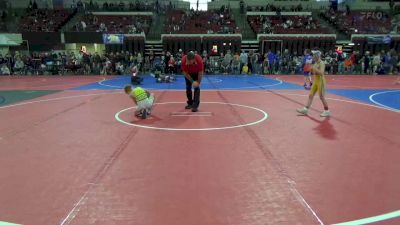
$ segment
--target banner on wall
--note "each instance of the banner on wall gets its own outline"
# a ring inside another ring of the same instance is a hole
[[[367,38],[368,44],[389,44],[387,45],[391,44],[392,40],[392,37],[389,35],[385,35],[387,36],[372,36]]]
[[[103,43],[106,44],[123,44],[124,40],[124,35],[122,34],[103,34]]]
[[[0,46],[17,46],[21,44],[22,42],[22,35],[20,34],[7,34],[3,33],[5,34],[0,34]]]

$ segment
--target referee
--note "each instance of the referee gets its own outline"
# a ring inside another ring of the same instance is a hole
[[[184,109],[192,109],[192,112],[197,112],[200,102],[200,85],[204,72],[204,66],[203,61],[200,55],[196,54],[192,51],[191,51],[186,54],[188,55],[183,56],[181,64],[181,70],[185,77],[186,85],[187,105]],[[194,97],[192,91],[192,85],[194,89]]]

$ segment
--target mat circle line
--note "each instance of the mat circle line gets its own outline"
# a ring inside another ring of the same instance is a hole
[[[275,86],[283,84],[283,81],[277,78],[272,80],[277,81],[279,82],[272,84],[268,84],[256,86],[252,86],[236,87],[221,88],[217,88],[217,89],[226,90],[243,89],[247,89],[247,88],[251,89],[255,89],[264,87],[268,87]],[[104,79],[96,83],[98,84],[102,86],[103,86],[120,89],[125,88],[122,86],[118,86],[106,84],[102,83],[104,82],[113,80],[118,80],[127,79],[125,77],[121,78],[113,79],[108,80]],[[214,78],[209,78],[217,80],[215,83],[222,83],[223,81],[222,79]],[[148,89],[157,89],[155,88],[145,88]],[[208,83],[210,84],[214,83],[212,81]]]
[[[379,92],[372,94],[369,96],[369,100],[375,104],[388,109],[392,110],[396,112],[400,112],[400,109],[397,109],[383,104],[375,100],[374,101],[374,97],[380,95],[388,93],[399,92],[400,92],[400,90],[390,90],[392,91],[387,91]]]
[[[115,119],[119,122],[126,125],[143,128],[159,130],[172,131],[204,131],[223,130],[243,127],[255,125],[260,123],[264,121],[268,118],[268,114],[265,111],[255,107],[244,105],[231,103],[217,102],[202,102],[202,104],[217,104],[224,105],[237,106],[239,107],[252,109],[262,113],[263,114],[262,118],[256,121],[244,124],[237,125],[231,126],[220,127],[200,128],[176,128],[162,127],[158,127],[148,126],[131,123],[129,123],[123,120],[119,117],[120,114],[131,109],[137,108],[135,107],[137,106],[127,108],[120,111],[115,114]],[[156,105],[175,104],[186,104],[183,102],[165,102],[161,103],[156,103]]]

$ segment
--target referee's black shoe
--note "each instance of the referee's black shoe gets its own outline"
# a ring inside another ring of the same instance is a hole
[[[191,111],[193,112],[197,112],[198,110],[198,108],[194,107],[193,107]]]
[[[192,105],[189,105],[189,104],[185,106],[185,109],[192,109]]]

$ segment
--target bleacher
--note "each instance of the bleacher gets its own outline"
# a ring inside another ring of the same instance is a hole
[[[44,9],[37,9],[31,11],[21,18],[19,25],[19,32],[56,32],[74,15],[74,11],[70,10],[62,9],[58,10]]]
[[[96,15],[88,14],[83,17],[83,21],[86,26],[84,29],[81,22],[78,28],[76,24],[73,29],[75,31],[81,31],[98,32],[121,33],[131,34],[136,33],[142,33],[148,34],[149,30],[152,23],[152,19],[151,16],[137,15],[133,16],[127,15],[120,16],[116,15]]]
[[[322,27],[318,21],[314,19],[310,16],[301,16],[297,15],[289,16],[274,16],[265,15],[261,16],[248,16],[247,19],[254,32],[258,34],[261,33],[284,34],[311,34],[334,33],[328,28]]]
[[[338,11],[328,10],[320,15],[324,18],[336,28],[341,32],[348,34],[381,34],[390,33],[392,24],[390,16],[386,13],[382,12],[368,11]]]
[[[197,12],[191,11],[188,13],[186,13],[182,10],[170,10],[167,14],[165,25],[165,32],[169,34],[204,34],[208,33],[223,34],[227,34],[240,33],[240,29],[236,25],[234,20],[230,13],[222,13],[215,11],[209,11],[205,12],[201,11]]]

